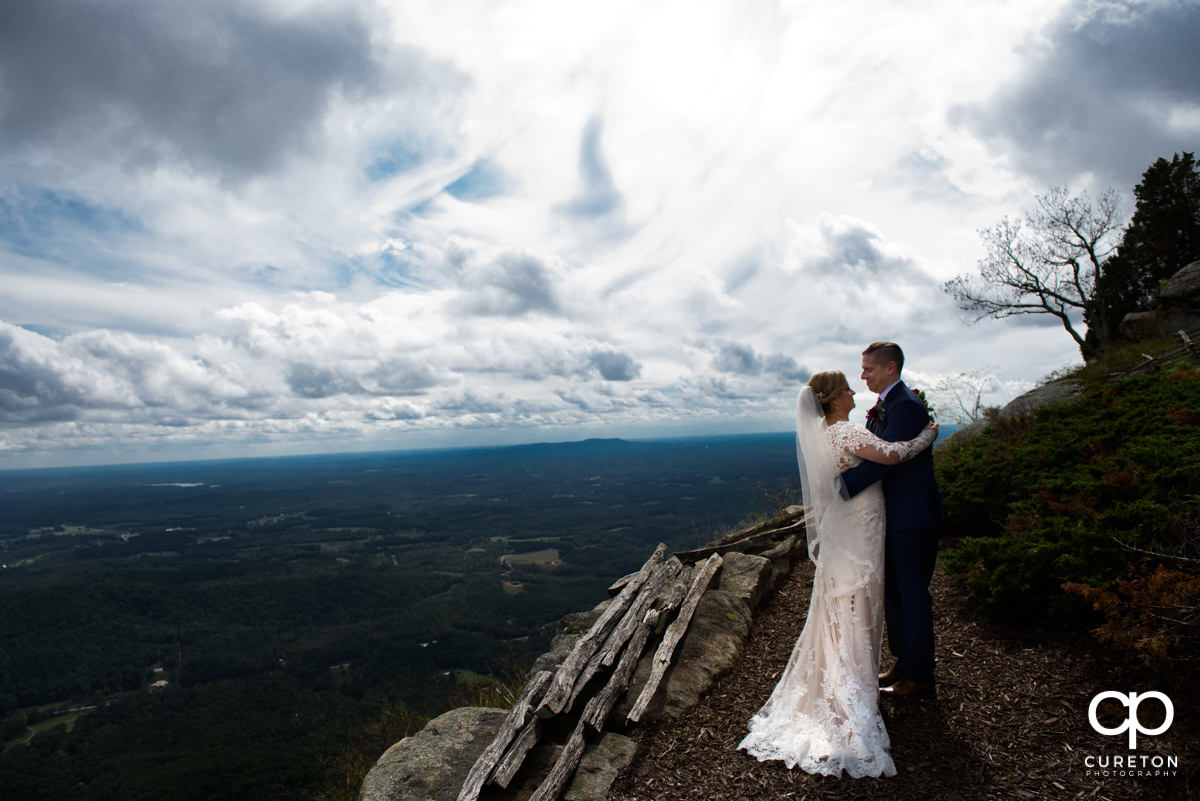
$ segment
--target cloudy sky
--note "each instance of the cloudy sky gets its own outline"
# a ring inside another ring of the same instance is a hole
[[[796,390],[813,370],[845,369],[855,381],[862,346],[878,338],[905,345],[909,383],[930,385],[963,371],[989,376],[987,401],[1003,402],[1079,356],[1071,341],[1049,318],[967,324],[940,286],[983,255],[977,230],[1020,213],[1051,186],[1120,190],[1132,212],[1132,188],[1151,161],[1200,145],[1200,10],[1195,2],[890,1],[646,0],[439,0],[249,1],[44,0],[0,5],[0,468],[144,460],[788,429]]]

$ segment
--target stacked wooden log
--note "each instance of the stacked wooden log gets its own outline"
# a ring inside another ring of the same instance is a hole
[[[507,789],[551,722],[558,730],[573,723],[573,728],[554,764],[531,797],[531,801],[555,801],[575,771],[590,736],[602,731],[618,701],[625,695],[640,660],[656,632],[662,632],[651,665],[650,676],[624,719],[631,723],[641,719],[668,669],[702,596],[723,563],[722,553],[732,550],[792,549],[796,541],[791,529],[802,526],[802,510],[793,508],[785,520],[740,531],[698,551],[681,553],[665,559],[667,547],[661,543],[640,570],[621,579],[609,591],[615,595],[554,671],[542,670],[528,676],[524,688],[495,737],[473,765],[458,795],[458,801],[476,801],[487,785]],[[682,559],[698,560],[689,570]]]
[[[1182,343],[1181,347],[1171,352],[1155,356],[1143,353],[1141,362],[1126,370],[1109,374],[1110,378],[1114,380],[1126,378],[1136,375],[1160,372],[1188,359],[1195,357],[1200,350],[1196,340],[1200,340],[1200,329],[1189,332],[1180,329],[1175,335]]]

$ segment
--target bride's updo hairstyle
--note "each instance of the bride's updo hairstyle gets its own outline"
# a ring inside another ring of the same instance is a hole
[[[816,373],[808,380],[808,385],[813,391],[818,401],[821,405],[822,413],[827,416],[831,411],[833,399],[850,387],[844,373],[835,370]]]

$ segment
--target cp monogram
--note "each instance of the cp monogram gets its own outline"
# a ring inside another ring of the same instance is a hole
[[[1088,710],[1089,721],[1093,729],[1100,734],[1110,736],[1118,735],[1128,730],[1129,734],[1129,750],[1135,750],[1137,734],[1139,733],[1151,736],[1163,734],[1173,722],[1174,712],[1172,701],[1164,694],[1155,690],[1140,694],[1133,692],[1126,694],[1114,691],[1104,691],[1093,697]],[[1103,727],[1098,721],[1097,710],[1101,702],[1109,698],[1117,700],[1129,709],[1129,717],[1120,725],[1114,728]],[[1145,698],[1154,698],[1161,702],[1165,710],[1165,719],[1157,729],[1146,729],[1142,727],[1138,718],[1138,706]]]

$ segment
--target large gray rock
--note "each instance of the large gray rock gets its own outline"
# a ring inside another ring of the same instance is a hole
[[[1142,312],[1131,312],[1124,317],[1119,325],[1119,333],[1127,339],[1136,342],[1148,339],[1174,338],[1180,330],[1190,332],[1200,328],[1200,310],[1188,309],[1180,307],[1165,307],[1154,310]]]
[[[1032,413],[1044,407],[1055,404],[1069,402],[1083,393],[1085,389],[1084,384],[1072,379],[1059,379],[1036,387],[1012,400],[999,411],[999,419],[1010,419]],[[958,445],[971,439],[991,425],[991,420],[984,418],[972,422],[938,444],[935,449],[935,453],[943,448]]]
[[[1126,314],[1119,324],[1118,329],[1121,336],[1133,342],[1138,342],[1147,339],[1160,337],[1159,313],[1153,311],[1145,311],[1141,312],[1131,312]]]
[[[592,746],[585,752],[573,777],[562,797],[563,801],[605,801],[612,785],[619,773],[631,764],[636,753],[637,745],[632,739],[614,733],[606,733]]]
[[[1160,307],[1177,307],[1200,310],[1200,261],[1195,261],[1182,268],[1164,283],[1156,295],[1157,302]]]
[[[716,578],[716,590],[728,593],[742,602],[751,610],[757,608],[760,600],[770,587],[770,579],[773,578],[771,561],[766,557],[735,552],[729,552],[723,555],[723,562]]]
[[[418,733],[400,740],[383,754],[368,774],[360,790],[359,801],[455,801],[470,769],[481,753],[494,738],[507,714],[507,710],[475,707],[463,707],[451,710],[431,721]]]
[[[772,574],[769,589],[775,589],[790,575],[796,560],[801,554],[807,557],[807,540],[803,528],[799,533],[789,536],[777,545],[762,553],[761,556],[769,561]]]
[[[1154,338],[1174,338],[1179,330],[1190,332],[1200,328],[1200,261],[1195,261],[1182,268],[1164,283],[1155,296],[1151,311],[1131,312],[1124,317],[1119,325],[1119,333],[1128,340],[1137,341]]]
[[[1029,414],[1044,407],[1069,401],[1082,394],[1085,388],[1083,384],[1073,379],[1059,379],[1034,388],[1012,400],[1000,410],[1000,419],[1009,419]]]
[[[790,569],[796,555],[804,550],[803,536],[789,539],[763,556],[731,552],[724,555],[722,567],[702,597],[686,633],[643,721],[677,715],[694,707],[710,689],[715,679],[737,663],[749,634],[752,611],[777,579]],[[365,779],[359,795],[360,801],[454,801],[474,761],[495,736],[508,712],[500,709],[459,708],[446,713],[430,722],[422,731],[397,743],[385,752]],[[568,801],[603,801],[619,772],[633,761],[637,744],[628,738],[608,732],[588,748],[563,797]],[[510,790],[485,789],[484,798],[523,801],[531,796],[562,748],[551,739],[534,748]],[[534,670],[555,668],[610,601],[605,601],[592,610],[565,617],[549,651],[537,660]],[[651,646],[642,658],[629,691],[619,705],[616,714],[624,716],[648,679],[655,648]]]

